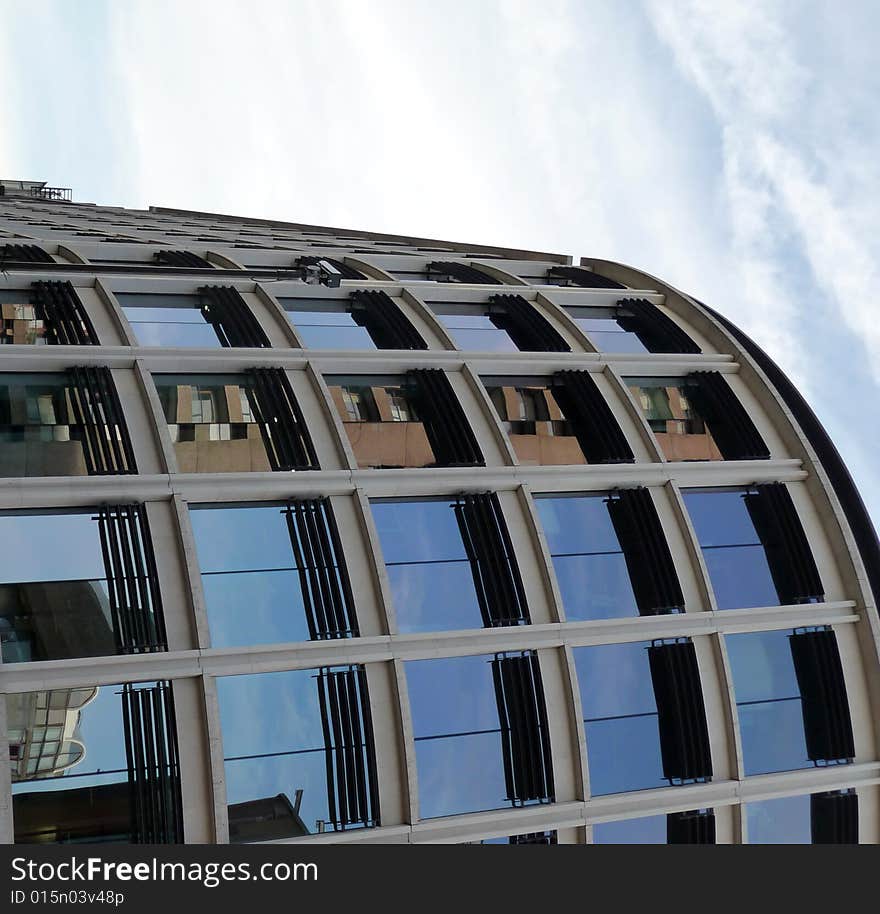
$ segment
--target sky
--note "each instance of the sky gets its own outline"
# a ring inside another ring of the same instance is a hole
[[[138,208],[152,204],[607,258],[637,266],[714,307],[751,335],[798,384],[842,452],[876,521],[880,518],[879,429],[880,327],[870,288],[877,284],[880,247],[880,69],[875,64],[880,5],[867,2],[675,0],[442,0],[275,0],[170,2],[166,0],[0,0],[0,174],[73,187],[76,199]]]

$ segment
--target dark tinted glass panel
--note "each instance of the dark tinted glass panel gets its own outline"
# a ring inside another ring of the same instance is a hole
[[[739,718],[745,774],[750,775],[811,767],[805,741],[801,697],[789,644],[789,630],[728,635],[725,640],[731,668]]]
[[[377,349],[376,345],[365,328],[357,324],[345,301],[333,300],[288,298],[282,298],[278,301],[288,313],[300,337],[307,348],[366,350]]]
[[[379,534],[383,556],[391,586],[393,603],[400,632],[408,632],[479,628],[482,623],[471,570],[450,500],[373,502],[371,506]]]
[[[778,605],[779,599],[771,574],[766,554],[748,512],[744,498],[749,490],[705,491],[691,490],[682,494],[701,547],[718,607],[728,609]]]
[[[573,428],[555,399],[552,386],[540,380],[522,382],[512,379],[484,378],[484,384],[520,463],[524,465],[574,465],[585,464],[586,460],[575,436]]]
[[[326,757],[325,722],[322,718],[317,680],[318,669],[217,678],[217,685],[224,753],[227,798],[232,841],[264,840],[305,835],[329,830],[330,811]]]
[[[748,844],[812,844],[811,825],[811,807],[809,795],[795,796],[746,804]]]
[[[599,351],[613,353],[644,353],[650,351],[635,332],[626,330],[621,326],[616,317],[609,313],[603,313],[602,309],[568,308],[568,312],[575,322],[587,335]]]
[[[647,642],[576,648],[574,654],[584,716],[591,794],[597,795],[664,786],[668,783],[663,777],[659,738],[657,707],[652,684],[647,651]]]
[[[2,289],[0,293],[0,344],[44,344],[46,329],[42,320],[36,317],[35,309],[31,302],[30,292],[26,290]]]
[[[436,465],[436,459],[415,405],[412,387],[399,378],[359,377],[343,379],[328,377],[330,392],[354,452],[359,468],[423,467]]]
[[[212,645],[216,647],[309,640],[301,586],[283,510],[277,506],[255,507],[207,507],[190,511],[197,548],[208,614]]]
[[[212,472],[269,471],[270,467],[262,437],[248,398],[248,382],[244,377],[232,375],[155,375],[154,379],[175,449],[179,472]]]
[[[547,540],[568,620],[590,620],[634,616],[639,614],[624,557],[608,512],[606,498],[600,495],[579,497],[539,497],[535,502]]]
[[[507,796],[504,769],[501,729],[492,675],[491,656],[472,656],[409,662],[405,665],[414,732],[419,790],[420,818],[429,818],[513,806]]]
[[[218,348],[221,344],[212,326],[205,321],[198,296],[192,295],[172,295],[137,293],[117,293],[117,297],[134,331],[139,343],[144,346],[203,347]]]
[[[630,379],[626,380],[634,397],[641,407],[663,453],[670,461],[723,460],[722,456],[708,428],[688,397],[688,386],[684,379]]]
[[[488,315],[488,305],[458,305],[440,302],[427,302],[442,322],[459,349],[467,351],[492,352],[518,352],[519,350],[505,330],[501,329],[493,324]]]
[[[667,844],[667,819],[666,815],[653,816],[601,823],[593,825],[593,844]]]
[[[120,686],[107,685],[93,688],[61,689],[6,695],[8,735],[14,760],[12,764],[12,788],[16,843],[128,842],[131,837],[131,812]]]
[[[2,513],[0,517],[0,539],[4,544],[0,561],[0,639],[4,663],[116,654],[117,650],[113,630],[98,525],[89,512],[52,515],[20,515]]]
[[[71,397],[69,382],[64,374],[0,374],[0,477],[87,475],[87,466],[81,441],[88,435],[82,423],[78,420]],[[106,427],[97,425],[95,435],[110,435]],[[98,423],[104,418],[97,416]]]

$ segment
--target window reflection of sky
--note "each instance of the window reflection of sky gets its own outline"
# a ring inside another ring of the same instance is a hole
[[[581,697],[584,718],[591,793],[597,795],[664,786],[668,783],[663,777],[659,738],[657,710],[650,673],[646,642],[575,648],[574,656]]]
[[[40,581],[96,580],[105,578],[97,521],[92,520],[92,512],[33,515],[0,514],[0,538],[4,544],[0,554],[0,583],[10,583]],[[46,561],[50,554],[52,561]]]
[[[535,502],[552,557],[567,620],[584,620],[624,617],[638,614],[625,560],[607,509],[606,498],[602,496],[570,497],[538,497]]]
[[[726,645],[731,668],[739,718],[745,772],[750,775],[811,767],[806,748],[800,694],[790,649],[788,630],[726,635]]]
[[[420,817],[427,818],[501,808],[511,805],[506,795],[499,721],[489,655],[408,662],[405,667],[414,731],[418,777]]]
[[[405,632],[431,631],[478,628],[482,623],[471,571],[451,503],[447,500],[372,502],[371,506],[392,591],[392,599],[400,631]]]
[[[599,823],[593,826],[593,844],[667,844],[667,818],[665,814],[647,817],[633,818],[628,820]]]
[[[809,795],[794,796],[746,804],[748,844],[812,844],[811,825],[811,808]]]

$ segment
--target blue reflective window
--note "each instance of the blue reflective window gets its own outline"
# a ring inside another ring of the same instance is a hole
[[[745,774],[750,775],[812,767],[812,763],[807,756],[800,693],[789,643],[789,630],[726,635],[727,652],[729,657],[738,711]]]
[[[613,353],[645,353],[650,351],[635,332],[626,330],[620,324],[615,317],[609,314],[598,316],[602,309],[577,308],[569,308],[568,311],[575,322],[587,335],[599,351]]]
[[[491,664],[492,656],[481,655],[407,662],[405,666],[414,733],[421,819],[508,807],[516,804],[508,799],[504,769],[502,735]]]
[[[639,615],[623,553],[608,512],[605,496],[538,497],[535,502],[548,544],[568,620],[590,620],[634,616]]]
[[[208,614],[212,645],[219,647],[309,640],[309,636],[300,581],[283,510],[280,506],[226,507],[203,506],[192,510],[190,515],[197,547]]]
[[[718,491],[690,490],[682,493],[699,542],[719,609],[727,609],[778,605],[779,597],[773,582],[766,554],[747,509],[743,496],[750,492],[746,489]]]
[[[328,783],[328,740],[325,734],[328,719],[322,713],[319,691],[319,669],[217,678],[217,687],[223,744],[230,837],[233,842],[297,836],[332,830],[331,795],[336,795],[335,783]],[[357,705],[357,713],[363,721],[365,707]],[[353,747],[358,755],[363,751],[363,743]],[[346,828],[361,827],[363,823],[354,823]]]
[[[668,785],[663,776],[659,737],[657,708],[650,672],[647,650],[648,642],[631,643],[575,648],[574,656],[584,717],[591,794],[601,795]]]
[[[117,654],[117,648],[112,623],[107,583],[98,526],[90,511],[53,514],[22,514],[0,512],[0,538],[4,545],[0,559],[0,641],[4,663]]]
[[[146,346],[191,347],[219,348],[221,344],[212,326],[205,321],[198,296],[185,294],[117,293],[117,298],[140,344]]]
[[[496,326],[490,319],[487,304],[456,304],[436,301],[427,303],[442,321],[447,330],[459,349],[467,351],[492,352],[519,352],[518,348],[506,331]]]
[[[355,320],[346,301],[337,299],[291,298],[279,298],[279,303],[286,310],[300,337],[307,348],[321,349],[374,350],[378,348],[366,328],[359,325]]]
[[[392,591],[392,598],[400,632],[438,631],[482,627],[482,621],[471,569],[450,499],[443,500],[370,502]]]
[[[748,844],[812,844],[811,823],[811,802],[810,795],[794,796],[746,804]]]
[[[600,823],[593,826],[593,844],[667,844],[667,815],[657,815],[646,817]]]

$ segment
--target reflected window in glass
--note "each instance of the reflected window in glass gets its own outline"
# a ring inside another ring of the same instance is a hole
[[[490,352],[519,352],[519,348],[505,330],[492,320],[489,303],[461,303],[429,301],[428,305],[442,322],[458,348],[465,351]]]
[[[373,350],[378,347],[365,326],[361,325],[348,300],[335,299],[286,297],[277,299],[289,316],[305,346],[312,349]]]
[[[140,345],[148,346],[220,348],[221,343],[212,325],[207,322],[199,295],[186,294],[120,293],[116,295]]]

